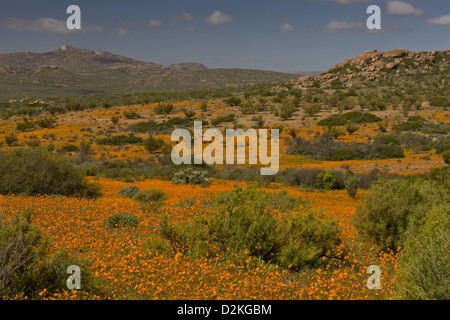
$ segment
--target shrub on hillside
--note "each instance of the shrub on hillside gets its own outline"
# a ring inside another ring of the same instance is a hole
[[[95,197],[100,195],[100,186],[88,183],[85,179],[81,171],[74,167],[69,160],[60,156],[55,157],[49,154],[46,150],[38,148],[31,148],[29,149],[13,151],[8,153],[0,153],[0,193],[5,195],[10,194],[35,195],[43,194],[71,196]]]
[[[390,249],[395,251],[400,247],[404,245],[406,231],[414,232],[424,221],[425,214],[433,205],[445,203],[449,206],[448,190],[443,186],[431,180],[422,178],[404,178],[400,179],[383,179],[376,182],[372,186],[370,191],[358,208],[357,213],[354,217],[354,223],[360,235],[364,238],[375,242],[383,249]]]
[[[208,171],[191,168],[187,168],[176,173],[173,178],[172,181],[173,184],[187,184],[207,186],[214,180],[209,176]]]
[[[334,172],[330,170],[325,170],[321,172],[320,172],[317,177],[318,184],[321,189],[327,190],[331,190],[336,189],[338,185],[337,182],[336,177]]]
[[[150,189],[152,188],[143,191],[139,191],[133,195],[132,199],[138,201],[145,204],[145,203],[156,202],[161,202],[167,198],[167,194],[162,190],[156,189]]]
[[[417,231],[408,232],[404,247],[400,257],[401,259],[401,266],[399,278],[397,281],[397,293],[401,299],[416,300],[450,300],[450,294],[450,207],[447,202],[447,205],[439,205],[427,210],[423,225],[419,227]]]
[[[300,200],[286,193],[271,194],[257,190],[256,185],[250,185],[245,189],[238,187],[231,191],[219,194],[213,204],[214,210],[207,218],[199,216],[191,225],[180,227],[172,225],[165,216],[160,223],[160,231],[163,237],[169,241],[174,249],[181,250],[191,255],[206,255],[215,256],[219,254],[226,256],[256,257],[265,261],[277,264],[287,269],[298,271],[308,268],[315,268],[327,265],[332,259],[340,256],[338,249],[342,242],[340,231],[336,221],[324,219],[311,213],[305,214],[291,213],[299,208]],[[277,219],[272,213],[272,209],[283,215],[283,219]]]
[[[72,265],[78,265],[82,271],[82,287],[83,291],[95,290],[89,271],[84,262],[72,256],[64,249],[54,254],[48,251],[48,240],[43,237],[41,232],[31,221],[31,213],[25,211],[20,215],[15,216],[9,221],[0,216],[0,297],[10,299],[24,299],[26,296],[29,299],[40,299],[39,293],[45,292],[50,295],[67,290],[67,268]]]

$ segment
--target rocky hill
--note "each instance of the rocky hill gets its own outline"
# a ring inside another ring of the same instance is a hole
[[[394,79],[398,80],[404,77],[421,75],[439,78],[445,77],[449,74],[450,68],[450,49],[443,51],[419,52],[415,52],[404,49],[399,49],[386,52],[382,52],[375,50],[369,51],[356,57],[345,60],[320,75],[303,76],[296,80],[291,81],[292,87],[297,89],[314,88],[325,88],[330,86],[337,85],[349,88],[357,85],[361,85],[368,82],[381,82]],[[282,88],[274,88],[276,92]]]
[[[166,66],[151,62],[145,62],[103,51],[90,50],[74,48],[64,44],[60,49],[54,51],[42,53],[25,52],[4,54],[0,54],[0,100],[16,99],[24,97],[45,98],[73,95],[98,94],[111,94],[136,91],[169,91],[196,90],[221,87],[282,82],[297,78],[298,75],[270,71],[242,69],[209,69],[202,64],[189,62]]]

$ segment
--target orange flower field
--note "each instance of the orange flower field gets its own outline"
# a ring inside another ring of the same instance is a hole
[[[98,178],[104,196],[96,200],[90,200],[67,197],[38,196],[32,197],[0,196],[0,206],[7,217],[26,208],[32,209],[35,214],[33,220],[51,240],[50,245],[53,253],[60,248],[66,248],[78,257],[89,262],[90,273],[101,288],[103,294],[97,295],[81,291],[65,291],[50,295],[46,291],[38,294],[43,299],[389,299],[399,265],[397,255],[392,253],[376,254],[376,246],[359,243],[355,237],[355,231],[350,221],[356,210],[357,199],[349,198],[345,191],[308,192],[292,187],[284,187],[289,193],[306,201],[313,210],[337,219],[346,239],[346,244],[352,248],[343,260],[335,263],[336,268],[320,269],[301,274],[287,271],[251,257],[244,259],[224,259],[219,256],[194,260],[177,252],[165,253],[152,249],[152,240],[159,237],[157,230],[159,217],[165,213],[179,224],[186,223],[198,210],[208,214],[208,208],[202,207],[203,200],[211,199],[219,192],[232,190],[235,184],[244,184],[232,181],[216,181],[208,187],[181,185],[174,185],[169,181],[141,181],[133,183],[141,189],[156,188],[167,192],[168,198],[162,207],[155,209],[143,209],[138,202],[116,195],[128,183]],[[109,229],[105,224],[108,217],[120,213],[129,213],[139,218],[139,225],[135,228]],[[381,290],[369,290],[365,284],[369,276],[366,272],[368,265],[378,265],[381,270]],[[267,190],[280,188],[277,184],[270,184]],[[192,206],[182,206],[189,199]]]

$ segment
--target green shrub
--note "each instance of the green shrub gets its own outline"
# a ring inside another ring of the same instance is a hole
[[[328,159],[331,161],[337,161],[352,160],[358,157],[358,156],[357,152],[354,151],[349,149],[343,148],[339,149],[334,150],[330,158]]]
[[[127,119],[138,119],[142,117],[135,111],[124,111],[123,114]]]
[[[174,107],[172,103],[160,103],[155,107],[154,112],[157,114],[170,114],[172,111]]]
[[[113,228],[128,227],[132,228],[137,226],[139,221],[137,217],[130,214],[117,214],[112,216],[107,219],[107,223],[108,227]]]
[[[325,170],[321,172],[320,172],[317,177],[318,184],[321,189],[328,190],[332,190],[337,188],[337,182],[336,177],[333,171],[329,170]]]
[[[444,152],[443,151],[442,155],[444,162],[448,165],[450,165],[450,150],[448,150]]]
[[[449,203],[448,194],[448,190],[443,186],[431,180],[422,178],[403,178],[401,179],[379,180],[373,184],[370,191],[364,198],[358,207],[357,213],[354,217],[354,222],[355,226],[362,238],[375,242],[383,249],[390,249],[395,251],[400,247],[404,245],[405,235],[407,231],[413,232],[422,224],[426,212],[435,204]]]
[[[21,131],[26,131],[33,130],[35,127],[35,123],[27,119],[26,119],[22,122],[17,122],[16,125],[16,130]]]
[[[145,204],[147,203],[156,202],[161,202],[167,198],[167,194],[162,190],[156,189],[148,189],[143,191],[139,191],[132,196],[133,200],[135,200]]]
[[[198,216],[193,224],[181,227],[174,226],[169,223],[166,217],[162,219],[160,231],[165,239],[169,240],[174,249],[181,249],[190,254],[210,255],[215,256],[220,253],[225,256],[236,255],[246,257],[251,256],[298,271],[308,268],[315,268],[329,263],[331,259],[323,259],[338,257],[337,248],[342,242],[339,229],[335,221],[324,219],[311,213],[303,214],[296,214],[292,212],[298,210],[301,200],[290,195],[285,192],[270,194],[264,191],[259,191],[255,185],[250,185],[245,189],[238,187],[229,192],[224,192],[219,194],[212,205],[215,210],[206,218]],[[273,210],[283,215],[283,219],[278,219],[272,214]]]
[[[143,144],[146,150],[151,153],[160,150],[166,149],[167,145],[162,138],[159,138],[157,139],[152,136],[149,137],[149,138],[145,140]]]
[[[387,145],[383,144],[379,144],[375,143],[374,146],[372,154],[372,158],[386,159],[399,158],[403,158],[405,157],[403,149],[398,145],[392,144]]]
[[[348,174],[344,182],[345,188],[349,197],[354,198],[356,198],[355,197],[357,193],[359,180],[358,177],[353,174]]]
[[[144,140],[142,138],[135,136],[132,134],[128,135],[120,135],[112,137],[105,138],[99,139],[96,141],[98,145],[107,145],[111,146],[128,145],[142,144]]]
[[[64,152],[75,152],[79,151],[79,147],[78,146],[69,144],[70,145],[63,145],[65,146],[61,147],[61,151]]]
[[[276,257],[276,262],[286,269],[291,269],[298,272],[308,268],[316,268],[328,266],[333,258],[340,258],[341,254],[337,250],[342,242],[340,231],[337,222],[334,220],[321,219],[311,213],[304,215],[298,215],[288,219],[287,226],[284,230],[285,234],[282,236],[284,244]]]
[[[400,145],[400,143],[396,137],[389,135],[378,135],[374,137],[374,141],[378,142],[382,144],[393,144]]]
[[[133,198],[134,195],[140,191],[141,190],[137,187],[133,185],[132,185],[125,187],[118,192],[118,195],[125,196],[123,197]]]
[[[439,96],[441,97],[437,97],[430,99],[429,104],[431,105],[429,106],[444,107],[450,107],[450,102],[448,98],[443,96]]]
[[[206,170],[202,170],[191,168],[187,168],[176,173],[173,178],[172,181],[173,184],[187,184],[207,186],[214,180],[211,178]]]
[[[228,122],[232,122],[236,119],[235,118],[234,114],[230,114],[225,116],[220,116],[212,119],[211,121],[211,125],[216,126],[222,123]]]
[[[5,143],[10,147],[14,145],[18,142],[18,138],[16,134],[12,133],[8,134],[5,138]]]
[[[237,97],[233,96],[228,98],[222,101],[224,102],[224,103],[230,106],[238,106],[242,103],[242,99],[241,99]]]
[[[401,266],[397,288],[397,293],[401,299],[414,300],[449,300],[450,298],[450,230],[450,207],[448,204],[434,207],[428,211],[424,220],[424,224],[415,232],[408,232],[404,248],[401,254]]]
[[[38,148],[31,148],[29,149],[19,150],[6,153],[0,153],[0,194],[8,195],[12,194],[33,195],[45,194],[54,195],[92,197],[96,197],[100,195],[100,186],[93,184],[89,184],[85,179],[81,171],[74,167],[70,161],[65,158],[59,156],[53,157],[45,150]]]
[[[95,287],[85,262],[76,258],[63,249],[55,253],[51,253],[48,248],[49,240],[43,237],[41,232],[31,221],[32,214],[29,212],[24,212],[20,215],[15,215],[10,222],[0,215],[0,297],[10,299],[40,299],[39,293],[45,290],[50,295],[59,291],[67,290],[66,282],[68,277],[67,268],[72,265],[79,266],[82,271],[82,290],[86,292],[93,291],[97,291]]]

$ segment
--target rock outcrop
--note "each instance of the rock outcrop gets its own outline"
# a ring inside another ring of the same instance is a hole
[[[404,49],[397,49],[384,52],[380,52],[376,50],[367,51],[363,54],[353,58],[345,60],[336,65],[321,75],[303,76],[296,80],[291,81],[293,89],[302,89],[326,86],[338,81],[343,85],[347,87],[351,87],[359,82],[368,81],[376,81],[392,73],[396,75],[403,74],[425,74],[431,72],[433,68],[432,66],[437,60],[445,62],[450,59],[450,49],[442,51],[419,52],[415,52]],[[273,87],[274,91],[285,90],[280,87]]]

